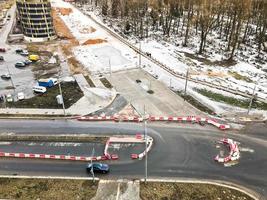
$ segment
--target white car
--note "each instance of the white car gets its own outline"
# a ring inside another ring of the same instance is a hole
[[[34,92],[39,93],[45,93],[47,91],[46,87],[40,86],[34,86],[33,89]]]
[[[18,100],[24,100],[25,98],[25,96],[23,92],[19,92],[17,95]]]
[[[13,98],[11,94],[7,94],[6,99],[7,102],[13,102]]]

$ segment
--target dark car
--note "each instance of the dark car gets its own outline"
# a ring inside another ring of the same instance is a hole
[[[4,61],[4,57],[2,56],[0,56],[0,61]]]
[[[7,80],[11,79],[11,78],[10,74],[5,74],[1,75],[1,78],[5,80]]]
[[[4,48],[0,48],[0,52],[6,52],[6,49]]]
[[[101,173],[105,174],[109,172],[109,165],[100,163],[90,163],[88,164],[86,169],[88,173],[92,173],[91,172],[93,166],[93,168],[94,173]]]
[[[20,54],[21,53],[23,52],[23,49],[16,49],[16,53]]]
[[[15,67],[21,68],[19,67],[25,67],[26,66],[24,62],[17,62],[15,65]]]

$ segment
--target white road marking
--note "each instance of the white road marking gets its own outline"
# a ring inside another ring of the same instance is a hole
[[[242,152],[247,152],[254,153],[255,152],[254,149],[242,147],[239,147],[239,150]]]

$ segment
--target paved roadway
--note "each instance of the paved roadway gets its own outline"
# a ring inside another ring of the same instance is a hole
[[[149,135],[154,138],[155,143],[148,157],[148,173],[149,177],[183,177],[212,179],[228,181],[242,185],[254,190],[261,194],[262,199],[266,199],[267,193],[267,142],[265,137],[257,138],[257,135],[251,135],[247,133],[246,135],[226,133],[228,137],[232,138],[240,142],[240,146],[247,152],[242,152],[239,164],[231,167],[225,167],[213,161],[213,157],[218,153],[213,142],[224,136],[225,133],[215,130],[206,130],[202,128],[187,128],[169,127],[165,124],[157,126],[151,126],[148,130]],[[142,124],[133,124],[123,123],[117,124],[105,122],[94,123],[90,123],[74,121],[46,121],[30,120],[26,121],[18,120],[0,120],[0,132],[30,133],[55,134],[71,134],[75,133],[80,134],[84,133],[101,134],[134,134],[143,130]],[[12,159],[0,159],[0,174],[7,174],[32,175],[83,176],[88,176],[85,171],[85,163],[76,162]],[[141,178],[144,174],[144,161],[138,161],[130,163],[123,163],[114,161],[110,161],[111,167],[111,172],[108,178]]]

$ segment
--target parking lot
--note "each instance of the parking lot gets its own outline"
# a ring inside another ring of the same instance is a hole
[[[16,94],[19,92],[24,92],[25,96],[28,98],[33,96],[32,88],[35,84],[35,80],[32,73],[30,65],[23,68],[16,68],[14,63],[23,61],[27,59],[28,58],[15,53],[16,48],[14,47],[10,47],[8,48],[7,48],[5,53],[0,53],[0,55],[4,57],[4,61],[0,61],[0,75],[6,74],[10,73],[11,77],[12,78],[8,80],[0,79],[0,94],[3,95],[12,94]]]

